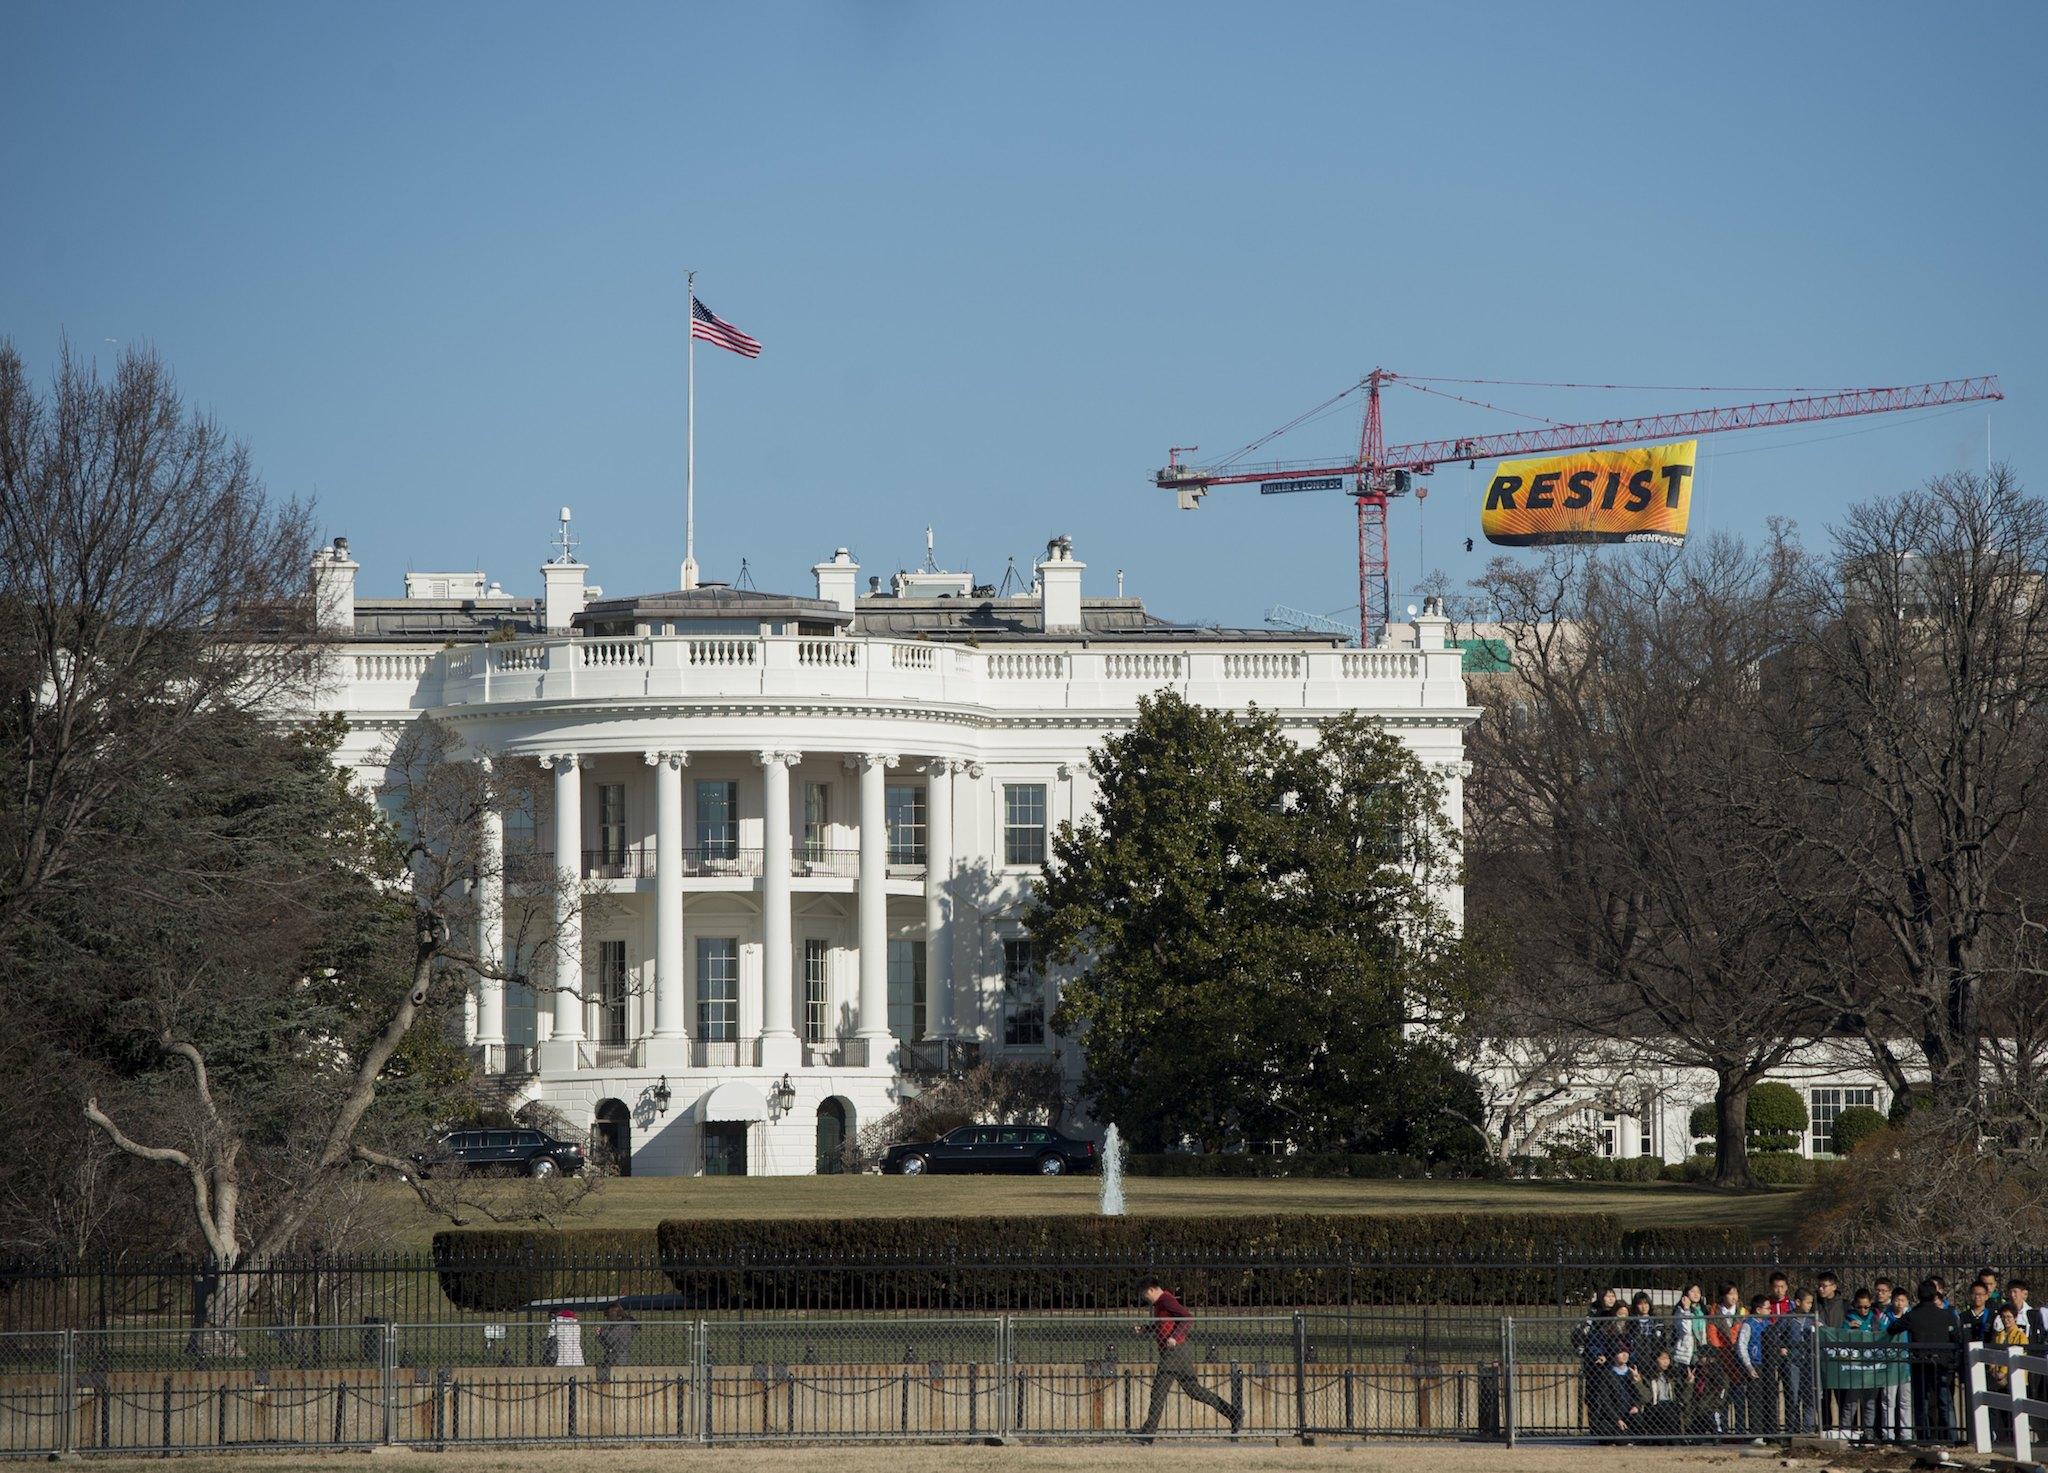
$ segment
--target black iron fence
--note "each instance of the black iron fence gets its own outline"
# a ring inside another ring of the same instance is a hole
[[[347,1326],[544,1319],[551,1308],[599,1309],[619,1299],[635,1312],[733,1319],[848,1314],[901,1316],[1119,1312],[1129,1307],[1139,1278],[1157,1274],[1188,1301],[1222,1314],[1305,1309],[1387,1313],[1427,1338],[1433,1319],[1470,1312],[1569,1314],[1602,1288],[1647,1291],[1661,1310],[1689,1283],[1701,1283],[1712,1303],[1725,1285],[1760,1292],[1773,1271],[1783,1271],[1794,1286],[1812,1286],[1824,1270],[1838,1275],[1844,1294],[1884,1278],[1910,1290],[1924,1277],[1939,1277],[1959,1291],[1985,1266],[2048,1286],[2043,1260],[1976,1247],[1876,1265],[1760,1251],[1754,1258],[1697,1262],[1580,1256],[1533,1247],[1527,1257],[1508,1260],[1310,1257],[1262,1254],[1229,1259],[1131,1255],[1062,1261],[944,1254],[900,1260],[828,1255],[664,1260],[650,1253],[574,1256],[297,1255],[226,1275],[190,1262],[95,1264],[32,1262],[0,1263],[0,1332],[174,1328],[231,1319],[240,1325]]]
[[[733,1320],[637,1315],[614,1309],[603,1315],[408,1325],[79,1330],[0,1336],[0,1453],[190,1451],[234,1448],[894,1440],[1357,1437],[1472,1441],[1714,1442],[1818,1434],[1941,1445],[1958,1439],[1971,1409],[1956,1350],[1859,1339],[1796,1317],[1727,1320],[1687,1361],[1611,1320],[1545,1314],[1441,1316],[1426,1336],[1388,1316],[1338,1312],[1201,1316],[1160,1324],[1141,1313]],[[1843,1420],[1868,1395],[1898,1404],[1888,1422]]]

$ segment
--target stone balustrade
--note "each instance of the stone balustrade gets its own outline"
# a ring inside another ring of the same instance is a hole
[[[1198,703],[1276,709],[1402,709],[1447,702],[1425,699],[1425,680],[1458,678],[1455,651],[1431,668],[1426,653],[1412,649],[1221,649],[972,647],[904,640],[861,638],[676,636],[536,639],[440,651],[366,651],[347,656],[344,709],[425,709],[644,698],[675,700],[755,698],[836,699],[1037,711],[1126,709],[1151,690],[1172,689]]]

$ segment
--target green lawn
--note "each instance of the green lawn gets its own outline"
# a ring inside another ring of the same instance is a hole
[[[1135,1214],[1298,1212],[1375,1213],[1522,1211],[1609,1212],[1640,1225],[1702,1224],[1747,1226],[1760,1236],[1790,1232],[1801,1215],[1804,1193],[1792,1189],[1735,1195],[1674,1183],[1610,1184],[1543,1182],[1276,1180],[1145,1179],[1127,1181],[1128,1208]],[[1096,1211],[1098,1182],[1086,1177],[1063,1179],[991,1176],[903,1178],[861,1175],[828,1177],[675,1177],[608,1180],[558,1223],[562,1226],[651,1228],[665,1218],[834,1217],[961,1215],[1081,1214]],[[388,1187],[383,1205],[388,1217],[381,1246],[393,1249],[422,1248],[447,1222],[428,1216],[403,1187]],[[516,1202],[525,1185],[505,1183],[505,1205]]]

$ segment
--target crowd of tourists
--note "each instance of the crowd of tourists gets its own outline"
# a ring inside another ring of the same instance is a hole
[[[1647,1292],[1602,1291],[1574,1332],[1573,1345],[1583,1366],[1582,1405],[1588,1431],[1603,1438],[1662,1439],[1831,1433],[1860,1440],[1939,1443],[1955,1441],[1965,1426],[1956,1409],[1967,1408],[1966,1348],[1973,1343],[2048,1344],[2048,1318],[2023,1279],[2001,1284],[1998,1272],[1986,1269],[1958,1295],[1938,1276],[1910,1285],[1883,1277],[1845,1291],[1837,1273],[1822,1272],[1811,1287],[1794,1287],[1784,1272],[1770,1275],[1767,1292],[1745,1295],[1737,1285],[1723,1284],[1712,1298],[1698,1282],[1687,1287],[1674,1304],[1658,1307]],[[2003,1390],[2002,1368],[1992,1367],[1992,1390]]]

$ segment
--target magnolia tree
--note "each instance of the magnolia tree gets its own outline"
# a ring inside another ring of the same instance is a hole
[[[1082,1089],[1097,1120],[1116,1122],[1139,1149],[1226,1148],[1277,1141],[1301,1150],[1405,1153],[1432,1158],[1474,1151],[1456,1115],[1477,1112],[1475,1090],[1436,1041],[1476,990],[1486,958],[1466,942],[1447,900],[1460,872],[1456,830],[1446,814],[1442,783],[1401,743],[1360,718],[1334,718],[1306,745],[1292,741],[1271,715],[1209,711],[1167,692],[1143,702],[1132,730],[1109,737],[1090,757],[1100,799],[1081,824],[1061,826],[1024,921],[1053,963],[1070,969],[1053,1022],[1058,1033],[1086,1044]]]

